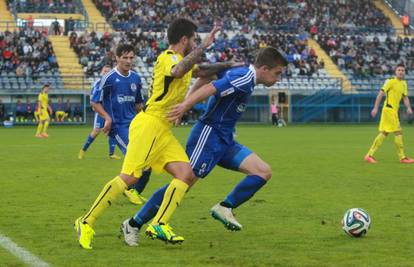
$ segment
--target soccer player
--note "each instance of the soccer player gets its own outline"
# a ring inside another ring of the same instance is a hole
[[[215,35],[219,29],[216,25],[199,46],[195,47],[195,34],[197,27],[191,20],[180,18],[173,21],[169,26],[167,33],[169,44],[169,48],[160,54],[154,67],[153,82],[150,92],[150,97],[145,106],[144,111],[139,113],[133,120],[130,126],[128,148],[120,174],[107,183],[88,212],[76,221],[79,243],[84,249],[91,249],[91,243],[94,233],[92,226],[101,213],[130,185],[134,184],[145,169],[151,168],[158,172],[165,170],[174,177],[165,194],[165,201],[160,208],[161,213],[150,227],[149,231],[155,231],[160,237],[172,243],[181,242],[182,238],[175,235],[167,223],[175,209],[179,204],[185,192],[188,188],[193,175],[189,160],[184,150],[172,133],[171,129],[173,124],[166,117],[169,109],[183,101],[192,77],[194,66],[200,60],[205,49],[213,43]],[[208,76],[206,70],[203,75]]]
[[[192,186],[198,179],[207,176],[216,165],[244,173],[245,177],[224,200],[214,206],[211,210],[212,216],[221,222],[230,230],[241,230],[242,226],[234,216],[232,210],[238,207],[252,197],[271,177],[272,173],[269,165],[249,149],[234,140],[235,125],[245,110],[249,98],[253,91],[256,84],[272,85],[277,81],[287,65],[286,59],[273,46],[259,50],[254,63],[250,66],[234,67],[229,70],[219,79],[205,85],[198,89],[191,92],[184,102],[174,107],[168,116],[172,122],[178,119],[195,104],[209,97],[206,111],[199,119],[192,129],[187,142],[186,150],[195,176],[189,181]],[[165,191],[168,184],[155,193],[133,218],[125,220],[121,225],[126,243],[131,246],[136,246],[138,242],[138,230],[156,214],[156,219],[162,211],[162,207],[156,212],[162,201],[171,201]],[[154,236],[151,226],[146,231],[150,236]]]
[[[404,80],[405,72],[405,65],[399,64],[395,70],[395,77],[387,80],[378,94],[375,101],[374,107],[370,113],[373,118],[377,115],[380,103],[385,95],[386,97],[383,105],[379,127],[379,132],[367,154],[364,158],[365,161],[369,163],[378,163],[374,157],[375,153],[389,133],[395,133],[394,141],[400,162],[406,164],[414,163],[414,160],[405,155],[403,144],[403,136],[398,115],[399,108],[401,99],[403,99],[404,105],[406,106],[408,115],[412,115],[413,113],[408,96],[407,82]]]
[[[55,118],[57,122],[63,122],[64,120],[68,115],[64,110],[63,102],[61,97],[58,98],[58,103],[56,105],[55,114]]]
[[[104,125],[105,121],[105,119],[100,116],[97,112],[95,112],[94,117],[94,121],[93,128],[92,132],[88,135],[87,139],[84,144],[82,148],[79,152],[78,157],[79,159],[83,159],[85,153],[101,131]],[[114,154],[116,143],[116,142],[115,138],[110,135],[108,136],[109,152],[109,158],[112,159],[121,159],[120,157],[115,154]],[[99,80],[95,81],[92,87],[91,94],[91,98],[99,88],[100,83],[101,79],[97,79]],[[111,66],[107,65],[106,65],[102,68],[101,72],[101,76],[105,76],[111,69]]]
[[[50,121],[49,112],[52,113],[52,110],[49,104],[48,91],[49,93],[49,85],[45,84],[42,88],[41,92],[38,96],[37,110],[39,118],[39,121],[35,137],[42,138],[47,138],[49,135],[48,136],[47,131]]]

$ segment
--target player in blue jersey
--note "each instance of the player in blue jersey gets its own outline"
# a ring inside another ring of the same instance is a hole
[[[92,94],[91,98],[92,107],[105,121],[101,131],[113,138],[124,155],[129,141],[128,135],[130,123],[137,113],[143,106],[143,98],[141,94],[141,80],[139,75],[135,72],[131,70],[133,60],[135,56],[134,46],[126,44],[119,44],[115,52],[117,63],[116,67],[103,76],[100,81],[99,86]],[[142,204],[143,200],[139,194],[143,191],[149,179],[150,174],[150,170],[145,170],[142,174],[141,178],[129,188],[123,192],[133,203]],[[82,247],[81,235],[80,228],[87,218],[89,224],[93,225],[97,219],[97,215],[91,217],[91,211],[95,209],[97,203],[99,203],[102,196],[99,196],[91,208],[85,215],[78,218],[75,222],[75,228],[78,233],[78,241]]]
[[[79,159],[83,159],[85,153],[96,138],[100,133],[104,125],[105,121],[97,112],[95,112],[94,117],[93,129],[92,131],[88,136],[88,137],[83,146],[79,152],[78,157]],[[116,141],[114,137],[108,135],[109,154],[109,158],[112,159],[120,159],[120,157],[115,154],[114,154],[116,143]],[[94,94],[99,88],[100,83],[101,79],[98,79],[98,80],[94,82],[92,87],[91,94],[91,99]],[[111,69],[111,65],[106,65],[102,68],[101,72],[101,76],[105,76]]]
[[[253,91],[256,84],[272,85],[278,81],[281,74],[287,65],[286,59],[273,46],[259,50],[253,65],[232,68],[223,73],[221,78],[202,86],[198,89],[192,90],[184,102],[174,107],[169,114],[169,120],[176,121],[195,104],[209,97],[208,106],[205,112],[193,127],[188,139],[186,149],[194,174],[191,185],[195,183],[198,179],[207,176],[216,165],[246,174],[245,178],[240,182],[226,198],[211,209],[212,216],[224,224],[228,230],[241,230],[242,226],[234,216],[232,210],[238,207],[249,199],[271,178],[272,174],[269,165],[249,149],[234,140],[235,125],[245,110],[249,98]],[[159,206],[163,199],[164,193],[168,184],[154,193],[148,201],[134,217],[124,221],[121,226],[123,230],[125,242],[132,247],[138,245],[138,233],[140,228],[156,214]]]

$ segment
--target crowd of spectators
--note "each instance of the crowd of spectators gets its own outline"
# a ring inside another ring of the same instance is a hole
[[[8,0],[9,9],[14,10],[19,13],[82,13],[82,8],[79,0],[22,0],[16,1]]]
[[[36,76],[37,74],[49,72],[58,72],[58,66],[56,58],[52,45],[45,34],[37,30],[27,28],[17,32],[12,32],[8,31],[4,32],[0,32],[0,73],[14,73],[17,77],[32,76]]]
[[[388,37],[381,39],[377,37],[368,37],[363,35],[347,36],[320,35],[317,38],[321,46],[341,69],[350,74],[356,78],[363,78],[375,76],[392,75],[396,65],[403,63],[406,67],[407,72],[414,69],[414,39],[395,37]]]
[[[224,33],[220,33],[211,48],[206,51],[204,61],[212,63],[234,60],[248,63],[253,61],[255,55],[255,51],[262,47],[269,46],[273,46],[278,48],[284,52],[289,62],[289,66],[286,73],[287,76],[298,75],[304,75],[311,76],[318,73],[318,71],[324,67],[322,62],[318,62],[316,52],[307,46],[307,38],[306,34],[288,34],[282,33],[262,35],[258,34],[249,35],[241,33],[238,33],[231,37]],[[108,33],[100,35],[94,32],[89,33],[85,32],[79,35],[74,32],[70,36],[70,40],[71,46],[79,57],[79,62],[84,68],[87,75],[92,76],[99,72],[102,67],[106,64],[113,65],[114,61],[113,49],[120,42],[129,43],[136,47],[137,59],[149,66],[153,65],[158,54],[167,48],[168,44],[164,33],[149,33],[125,32],[112,34]]]
[[[315,33],[322,31],[332,31],[338,33],[353,31],[353,32],[370,31],[387,32],[392,29],[390,22],[381,11],[376,8],[372,1],[366,0],[248,0],[241,1],[237,0],[218,1],[214,0],[168,0],[164,1],[148,0],[136,0],[132,1],[122,0],[93,0],[101,12],[113,26],[117,30],[133,30],[139,28],[146,30],[158,31],[165,28],[174,18],[181,16],[189,17],[198,23],[201,31],[208,31],[216,19],[220,18],[224,29],[241,31],[246,33],[252,30],[268,30],[273,29],[294,32],[298,30],[311,30]]]

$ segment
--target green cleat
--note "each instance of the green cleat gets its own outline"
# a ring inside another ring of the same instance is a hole
[[[161,224],[157,225],[153,225],[151,224],[147,227],[146,232],[146,234],[153,239],[157,239],[167,242],[165,243],[178,244],[183,243],[184,239],[182,236],[178,236],[173,232],[171,227],[168,225]]]

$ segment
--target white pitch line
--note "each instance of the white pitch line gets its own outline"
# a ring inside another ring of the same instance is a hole
[[[22,261],[30,266],[37,267],[49,267],[52,265],[50,265],[28,251],[22,247],[21,247],[15,243],[9,238],[5,236],[0,233],[0,246],[7,250],[8,251]]]

